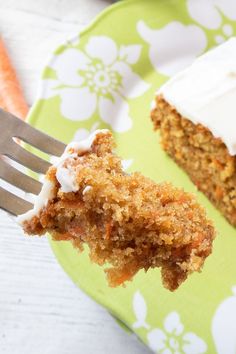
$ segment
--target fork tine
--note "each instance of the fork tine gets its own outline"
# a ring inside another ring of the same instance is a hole
[[[22,214],[33,208],[33,205],[29,202],[7,191],[1,187],[0,188],[0,208],[5,210],[10,213],[17,216],[18,215]]]
[[[32,127],[28,124],[11,114],[0,109],[0,122],[7,126],[8,132],[8,136],[19,138],[29,144],[48,154],[59,156],[62,154],[65,149],[65,144],[56,139],[55,139],[48,135]]]
[[[7,156],[32,170],[36,172],[45,174],[48,169],[51,165],[50,163],[33,154],[29,152],[13,141],[12,142],[12,143],[8,145],[6,152],[2,154],[6,156]]]
[[[36,129],[32,127],[28,124],[24,124],[24,129],[23,129],[18,133],[16,137],[17,137],[28,143],[33,146],[48,154],[56,156],[61,156],[65,149],[66,145],[63,143]]]
[[[42,185],[41,183],[19,171],[12,166],[6,162],[4,160],[0,159],[0,178],[1,178],[7,182],[21,189],[26,192],[30,193],[37,194],[40,192]]]

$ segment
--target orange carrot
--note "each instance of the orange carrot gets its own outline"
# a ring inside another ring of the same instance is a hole
[[[108,222],[106,225],[106,228],[105,239],[108,240],[110,239],[112,228],[112,222]]]
[[[28,111],[28,107],[24,98],[19,82],[17,78],[16,73],[12,65],[9,57],[5,48],[2,38],[0,36],[0,106],[11,113],[23,119],[26,117]]]

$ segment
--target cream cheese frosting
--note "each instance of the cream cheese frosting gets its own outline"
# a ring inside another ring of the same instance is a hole
[[[236,36],[221,45],[209,51],[194,61],[191,66],[174,76],[158,90],[157,95],[162,95],[167,102],[173,106],[183,116],[191,121],[195,124],[201,124],[209,129],[215,138],[219,138],[223,141],[227,148],[230,155],[236,155]]]
[[[40,192],[35,201],[33,209],[32,209],[25,213],[17,217],[17,221],[20,225],[21,224],[25,221],[30,219],[35,216],[39,214],[40,210],[45,206],[47,205],[48,201],[54,197],[54,186],[52,182],[45,178],[43,184],[42,188]]]
[[[97,135],[101,133],[105,134],[109,130],[104,129],[100,130],[96,130],[85,139],[78,142],[72,142],[68,144],[62,156],[54,160],[53,166],[56,167],[56,178],[60,185],[60,190],[65,193],[74,192],[78,191],[79,187],[76,182],[76,174],[73,168],[70,167],[69,160],[72,160],[80,154],[90,150],[95,139]],[[43,207],[45,207],[50,199],[54,198],[54,184],[49,180],[45,176],[43,183],[41,191],[37,197],[35,201],[33,209],[17,217],[17,222],[21,224],[26,221],[31,219],[32,217],[37,216]],[[86,186],[83,192],[86,193],[92,186],[88,186],[86,191]]]

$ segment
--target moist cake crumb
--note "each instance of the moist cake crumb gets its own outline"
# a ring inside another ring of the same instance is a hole
[[[151,115],[155,130],[160,130],[162,147],[176,162],[176,163],[186,171],[198,189],[204,193],[210,200],[222,213],[232,225],[236,226],[236,157],[229,154],[228,149],[220,138],[215,138],[209,129],[200,124],[195,124],[177,112],[176,109],[165,100],[161,94],[156,97],[156,107],[152,110]]]
[[[112,134],[108,131],[101,131],[95,134],[90,147],[86,150],[70,149],[68,156],[63,162],[63,167],[72,172],[78,187],[76,191],[65,192],[57,179],[57,167],[53,166],[49,168],[45,179],[53,185],[52,196],[39,212],[29,218],[21,218],[21,224],[26,234],[33,235],[42,235],[49,231],[55,241],[70,241],[79,252],[83,251],[84,244],[88,244],[91,261],[101,265],[110,264],[105,270],[109,285],[113,287],[120,285],[131,279],[141,269],[146,271],[151,268],[160,267],[164,286],[173,292],[193,271],[200,271],[206,258],[212,252],[212,244],[215,234],[212,223],[207,219],[205,211],[197,202],[194,196],[167,183],[158,184],[138,173],[127,174],[122,170],[121,160],[114,152],[115,143]]]
[[[232,37],[219,46],[215,47],[194,60],[190,66],[173,76],[162,86],[157,90],[155,102],[151,110],[151,117],[153,121],[155,130],[160,130],[162,145],[164,149],[188,174],[198,189],[206,195],[228,220],[232,225],[236,226],[236,122],[235,118],[236,112],[236,37]]]

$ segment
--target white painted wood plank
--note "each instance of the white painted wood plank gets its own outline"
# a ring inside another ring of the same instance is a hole
[[[0,282],[1,286],[0,297],[0,352],[10,354],[26,354],[30,353],[45,354],[108,353],[142,353],[149,352],[134,338],[122,331],[106,311],[96,304],[78,289],[65,274],[56,261],[49,246],[47,239],[43,237],[25,237],[17,225],[4,213],[0,211],[0,228],[1,232],[0,243]]]
[[[66,39],[75,35],[98,13],[113,1],[105,0],[52,0],[48,1],[44,0],[39,1],[25,0],[21,1],[13,0],[0,0],[0,32],[5,41],[23,87],[28,104],[32,104],[35,98],[40,74],[50,53],[61,43]]]
[[[46,238],[26,238],[19,228],[5,213],[0,211],[0,354],[75,354],[79,353],[114,354],[128,353],[135,354],[149,354],[148,350],[134,338],[123,331],[105,310],[90,299],[79,289],[70,280],[58,264],[50,248]],[[0,0],[0,32],[4,39],[23,86],[27,101],[31,106],[35,97],[40,73],[49,54],[55,47],[65,39],[74,35],[100,11],[112,2],[108,0],[42,0],[38,1],[26,0]]]

